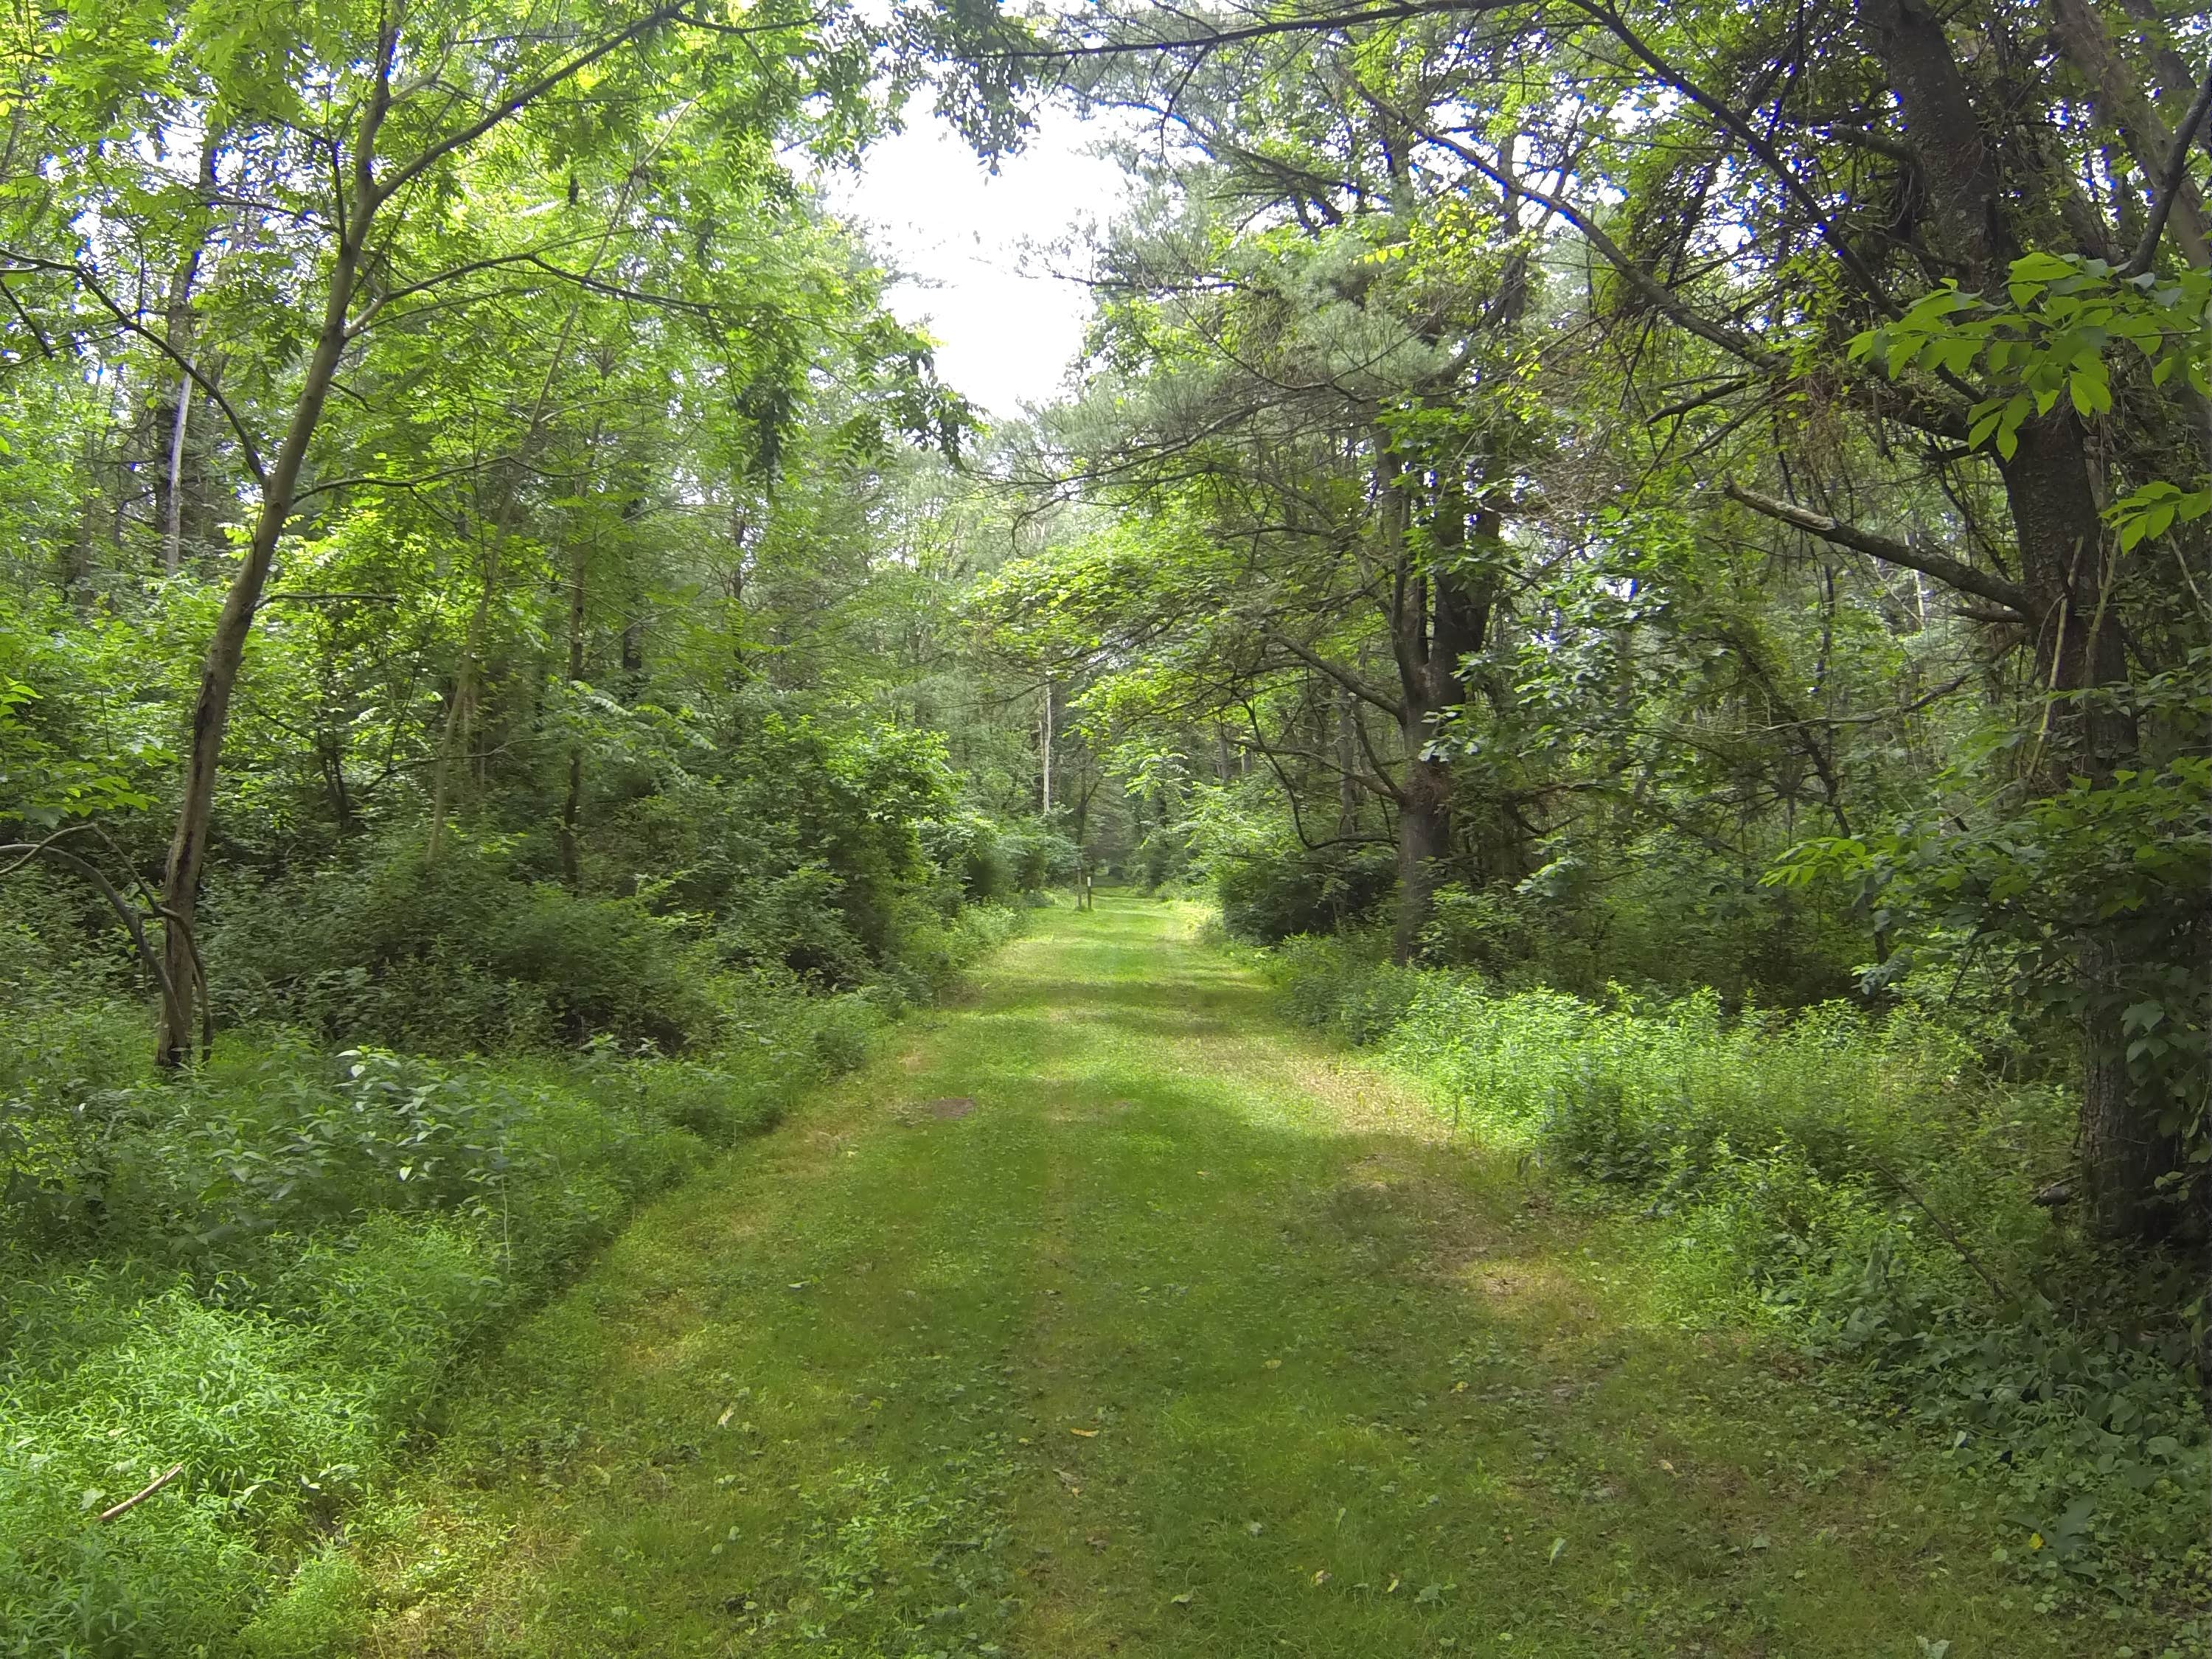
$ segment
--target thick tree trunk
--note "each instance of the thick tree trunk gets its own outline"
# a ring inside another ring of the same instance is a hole
[[[2094,699],[2060,702],[2066,695],[2125,683],[2124,645],[2111,601],[2119,555],[2100,521],[2088,447],[2073,413],[2065,405],[2023,423],[2003,477],[2036,644],[2035,671],[2042,701],[2028,782],[2041,793],[2056,792],[2076,772],[2103,781],[2130,763],[2137,746],[2134,722],[2123,712]],[[1931,228],[1970,287],[1991,286],[2021,248],[2006,219],[1978,108],[1939,16],[1923,0],[1859,0],[1858,13],[1899,100],[1908,137],[1921,161],[1935,215]],[[2080,1152],[2093,1226],[2111,1237],[2139,1236],[2149,1218],[2155,1182],[2171,1165],[2148,1108],[2131,1085],[2120,1042],[2110,944],[2094,934],[2077,940],[2079,988],[2085,1009]]]
[[[1393,959],[1405,964],[1419,954],[1421,935],[1432,914],[1440,864],[1449,854],[1451,831],[1450,781],[1447,767],[1440,761],[1416,758],[1409,763],[1401,793],[1398,845],[1399,896],[1393,939]],[[1409,721],[1406,737],[1409,747],[1422,743],[1425,721]]]
[[[2033,599],[2038,626],[2036,672],[2043,698],[2028,781],[2040,793],[2057,793],[2076,775],[2103,783],[2134,761],[2139,740],[2135,721],[2121,707],[2102,699],[2061,703],[2064,693],[2121,685],[2126,678],[2124,644],[2110,599],[2118,556],[2095,512],[2081,433],[2063,408],[2021,427],[2020,447],[2005,471],[2024,584]],[[2153,1202],[2159,1179],[2179,1167],[2179,1144],[2156,1131],[2154,1107],[2136,1088],[2125,1059],[2118,963],[2110,941],[2093,931],[2076,941],[2083,1045],[2078,1145],[2087,1217],[2096,1232],[2115,1238],[2139,1237],[2156,1229],[2161,1212]]]
[[[2083,1195],[2094,1227],[2105,1237],[2139,1239],[2164,1232],[2172,1219],[2172,1211],[2156,1201],[2160,1180],[2180,1168],[2181,1147],[2178,1137],[2159,1133],[2155,1114],[2142,1103],[2126,1060],[2118,960],[2109,941],[2094,938],[2082,940],[2080,951],[2087,1006],[2084,1021],[2085,1051],[2080,1120],[2080,1149]]]
[[[1960,268],[1966,286],[1978,286],[1990,273],[1993,264],[2009,257],[1989,147],[1969,88],[1951,50],[1941,15],[1923,0],[1858,0],[1857,15],[1899,100],[1910,143],[1920,162],[1931,203],[1930,227],[1942,252]]]

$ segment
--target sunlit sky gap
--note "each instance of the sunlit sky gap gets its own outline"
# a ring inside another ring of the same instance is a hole
[[[1079,349],[1090,302],[1082,286],[1051,273],[1048,258],[1024,253],[1025,246],[1054,244],[1081,223],[1109,218],[1125,187],[1116,164],[1084,153],[1097,131],[1062,107],[1045,110],[1030,144],[992,176],[954,132],[924,108],[913,113],[907,131],[872,148],[858,173],[842,173],[823,181],[835,210],[865,227],[873,246],[905,276],[889,295],[892,310],[907,324],[922,324],[940,341],[938,369],[949,383],[995,416],[1017,416],[1024,404],[1050,400]]]

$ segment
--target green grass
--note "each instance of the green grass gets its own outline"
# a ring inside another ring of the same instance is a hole
[[[2036,1590],[1990,1559],[1997,1527],[1977,1493],[1901,1435],[1840,1424],[1811,1384],[1729,1338],[1669,1328],[1612,1234],[1552,1209],[1505,1158],[1468,1146],[1401,1085],[1284,1026],[1248,968],[1194,944],[1188,910],[1109,897],[1090,915],[1056,911],[980,970],[965,1000],[910,1023],[880,1057],[641,1217],[574,1288],[531,1320],[457,1403],[440,1451],[261,1627],[264,1651],[285,1651],[284,1620],[362,1605],[367,1653],[1135,1656],[1607,1655],[1850,1656],[2157,1654],[2166,1638],[2125,1623],[2035,1611]]]

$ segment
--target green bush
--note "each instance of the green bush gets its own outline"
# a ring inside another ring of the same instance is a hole
[[[353,1585],[322,1547],[336,1519],[380,1492],[464,1353],[617,1229],[640,1199],[700,1168],[714,1147],[769,1125],[800,1088],[861,1058],[887,1016],[880,994],[809,996],[789,978],[741,981],[720,1047],[674,1057],[604,1038],[577,1055],[450,1064],[363,1048],[331,1058],[298,1042],[229,1042],[215,1062],[175,1082],[123,1084],[54,1109],[85,1127],[40,1162],[20,1164],[0,1224],[0,1653],[111,1655],[327,1652],[360,1612]],[[179,1461],[184,1474],[124,1520],[102,1527],[97,1511]],[[940,962],[994,937],[1011,912],[946,927]]]
[[[914,785],[915,800],[836,831],[842,847],[814,860],[750,843],[754,872],[709,873],[711,922],[655,910],[671,892],[578,894],[537,878],[525,845],[456,836],[435,865],[410,839],[387,839],[350,862],[263,879],[228,872],[206,906],[204,937],[225,1029],[214,1056],[177,1078],[153,1075],[149,1007],[116,930],[67,885],[28,872],[0,894],[0,1655],[321,1654],[343,1647],[362,1612],[358,1582],[328,1547],[334,1527],[373,1508],[464,1356],[617,1229],[640,1200],[699,1170],[717,1149],[768,1126],[811,1083],[861,1062],[884,1024],[1012,931],[1015,910],[962,902],[958,884],[921,853],[915,826],[938,800],[927,754],[780,737],[831,793]],[[98,1512],[177,1462],[179,1479],[112,1524]]]
[[[1739,874],[1716,869],[1709,849],[1686,847],[1673,835],[1659,834],[1633,847],[1564,850],[1519,883],[1473,888],[1454,882],[1439,889],[1419,945],[1425,966],[1475,969],[1507,989],[1546,987],[1601,999],[1616,981],[1660,995],[1711,988],[1730,1005],[1753,1000],[1796,1006],[1844,996],[1852,989],[1872,943],[1861,924],[1805,893],[1747,884]]]
[[[1395,883],[1395,862],[1388,853],[1370,848],[1333,848],[1316,853],[1295,848],[1285,852],[1220,858],[1216,866],[1215,881],[1224,925],[1232,936],[1249,943],[1272,945],[1295,935],[1328,933],[1371,918],[1389,898]]]
[[[210,900],[208,949],[217,1006],[232,1020],[265,1020],[307,1027],[335,1040],[377,1042],[436,1052],[488,1051],[605,1034],[673,1047],[708,1039],[717,1021],[713,953],[681,919],[655,915],[635,899],[577,896],[555,884],[527,881],[507,848],[459,842],[432,863],[412,839],[400,838],[362,868],[336,866],[264,884],[232,879]]]

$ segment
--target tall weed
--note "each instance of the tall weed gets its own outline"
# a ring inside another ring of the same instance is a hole
[[[714,1042],[672,1054],[631,1035],[494,1060],[439,1060],[362,1046],[334,1054],[282,1031],[228,1041],[216,1060],[179,1080],[149,1079],[142,1013],[119,1000],[47,998],[29,967],[15,979],[33,1015],[0,1031],[9,1180],[0,1217],[0,1655],[315,1654],[341,1645],[359,1601],[332,1541],[388,1482],[471,1350],[613,1232],[641,1199],[696,1171],[717,1149],[768,1126],[812,1082],[857,1063],[888,1019],[1012,931],[1015,912],[975,909],[906,922],[908,976],[833,996],[812,994],[787,969],[721,975]],[[101,1512],[175,1464],[183,1472],[155,1497],[108,1523]]]
[[[1711,991],[1660,1002],[1620,991],[1602,1003],[1542,988],[1498,994],[1476,973],[1394,967],[1358,940],[1303,939],[1272,954],[1269,967],[1292,1018],[1376,1050],[1425,1085],[1459,1127],[1519,1151],[1595,1200],[1661,1224],[1659,1259],[1675,1304],[1694,1316],[1753,1319],[1825,1359],[1846,1393],[1922,1420],[1953,1458],[1992,1470],[2009,1495],[1996,1547],[2052,1582],[2128,1577],[2148,1593],[2178,1596],[2203,1572],[2208,1441],[2185,1311],[2191,1288],[2180,1264],[2112,1257],[2074,1235],[2035,1200],[2069,1161],[2071,1104],[2057,1089],[2002,1085],[1982,1073],[1968,1041],[1909,1005],[1882,1018],[1846,1004],[1727,1015]]]

